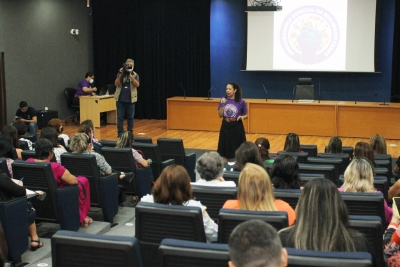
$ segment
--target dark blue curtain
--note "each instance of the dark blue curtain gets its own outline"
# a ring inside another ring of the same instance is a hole
[[[395,5],[395,18],[393,48],[392,74],[392,82],[391,101],[394,102],[400,102],[400,65],[399,67],[400,61],[400,2],[396,0]]]
[[[92,4],[94,52],[94,65],[96,85],[100,87],[114,82],[118,70],[128,57],[135,60],[135,70],[140,76],[140,86],[138,90],[138,98],[135,117],[141,119],[166,119],[166,98],[183,95],[183,87],[186,92],[186,96],[206,96],[210,86],[210,6],[211,0],[112,0],[94,0]]]

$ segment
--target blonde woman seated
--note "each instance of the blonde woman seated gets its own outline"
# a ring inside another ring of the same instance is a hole
[[[293,225],[296,218],[295,212],[289,204],[283,201],[274,198],[272,184],[270,178],[265,169],[255,164],[247,163],[241,172],[239,178],[239,182],[237,196],[238,200],[229,200],[224,203],[223,208],[256,211],[283,211],[287,212],[289,225]]]
[[[346,170],[344,174],[344,183],[341,188],[337,188],[341,192],[347,192],[370,193],[379,193],[381,192],[375,189],[373,184],[374,180],[372,168],[368,160],[364,158],[354,158],[349,165]],[[388,224],[391,220],[392,214],[392,210],[387,204],[386,200],[384,200],[385,219]]]
[[[234,187],[236,187],[235,182],[231,181],[225,181],[223,177],[222,178],[224,165],[223,158],[216,152],[206,152],[197,160],[196,165],[196,170],[199,174],[201,178],[191,185],[210,186]]]
[[[147,195],[142,198],[141,201],[171,205],[178,205],[200,207],[203,213],[203,221],[205,233],[208,241],[211,242],[216,240],[218,233],[218,225],[211,219],[206,211],[206,207],[204,206],[198,201],[193,200],[192,189],[190,182],[190,177],[185,168],[179,165],[170,165],[164,169],[152,188],[152,195]]]
[[[316,178],[307,183],[302,191],[296,210],[297,218],[294,226],[283,229],[279,232],[283,247],[289,247],[298,249],[331,252],[372,252],[369,248],[367,239],[360,233],[349,228],[348,214],[346,206],[339,193],[334,183],[327,179],[321,178]]]

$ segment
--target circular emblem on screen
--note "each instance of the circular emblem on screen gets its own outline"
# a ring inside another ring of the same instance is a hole
[[[224,110],[224,116],[230,118],[234,118],[238,114],[238,110],[236,106],[232,104],[226,104]]]
[[[281,27],[280,34],[281,45],[288,56],[297,62],[304,64],[314,64],[322,62],[334,54],[340,39],[340,31],[337,20],[334,17],[328,10],[318,6],[304,6],[293,10],[284,20]]]

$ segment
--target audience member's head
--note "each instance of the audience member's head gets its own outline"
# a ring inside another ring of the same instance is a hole
[[[12,144],[14,148],[20,148],[20,146],[18,140],[18,134],[17,129],[13,126],[9,125],[5,125],[2,130],[1,132],[2,134],[10,136],[12,139]]]
[[[74,153],[80,154],[90,149],[92,148],[88,146],[91,146],[91,137],[84,133],[76,133],[71,139],[70,144],[70,148],[73,154]]]
[[[131,131],[125,131],[118,137],[116,145],[117,148],[130,148],[132,147],[133,139],[133,135]]]
[[[271,178],[274,188],[287,189],[300,189],[300,180],[298,172],[299,172],[299,166],[296,160],[291,156],[287,154],[279,154],[276,158],[272,166],[270,173]]]
[[[296,249],[312,250],[330,252],[336,251],[351,252],[355,252],[355,246],[353,240],[353,233],[348,227],[348,214],[346,206],[335,184],[329,180],[324,178],[317,178],[310,181],[305,185],[298,202],[296,210],[297,216],[295,226],[286,229],[291,231],[289,237]]]
[[[89,120],[86,120],[82,122],[81,121],[81,125],[86,125],[90,127],[92,131],[92,137],[94,136],[94,132],[95,130],[92,120],[88,119]]]
[[[256,139],[255,143],[258,148],[258,149],[263,160],[267,160],[270,159],[269,152],[270,147],[270,143],[269,143],[268,139],[261,137]]]
[[[346,192],[375,192],[376,190],[374,187],[374,180],[373,171],[369,161],[364,158],[354,158],[350,163],[346,169],[344,175],[344,183],[341,188]]]
[[[35,150],[36,158],[42,160],[48,159],[53,157],[53,145],[50,140],[49,140],[45,138],[39,138],[35,143]]]
[[[53,147],[57,147],[59,146],[58,141],[58,134],[56,130],[54,128],[50,127],[44,127],[42,130],[40,135],[40,139],[44,139],[43,138],[48,140],[52,143]],[[36,148],[36,145],[35,146]]]
[[[299,137],[297,134],[293,133],[289,133],[286,138],[284,146],[284,151],[287,152],[299,152],[300,150],[300,142]]]
[[[378,134],[375,134],[371,136],[370,140],[370,144],[372,147],[375,154],[387,154],[387,148],[385,139],[382,135]]]
[[[251,266],[274,267],[287,266],[287,259],[288,257],[286,249],[282,247],[281,241],[275,229],[267,223],[260,220],[250,220],[240,224],[235,228],[231,234],[228,242],[230,259],[229,263],[229,267],[253,267]]]
[[[216,152],[206,152],[197,160],[196,165],[196,169],[202,179],[209,181],[213,180],[219,177],[222,177],[224,164],[223,162],[223,158]]]
[[[20,137],[26,134],[27,127],[26,129],[26,124],[20,120],[18,120],[12,124],[16,128],[17,132],[18,138],[22,138]]]
[[[355,147],[354,153],[354,157],[366,158],[370,163],[371,165],[371,167],[375,167],[376,165],[374,157],[374,153],[373,149],[371,145],[365,142],[358,142]]]
[[[19,103],[19,107],[22,109],[23,108],[27,108],[28,106],[27,102],[26,101],[22,101]]]
[[[0,267],[3,267],[7,261],[8,249],[5,237],[1,224],[0,225]]]
[[[63,127],[61,123],[61,120],[57,118],[52,118],[54,119],[51,119],[48,123],[47,127],[50,127],[55,129],[58,134],[61,134],[63,131]]]
[[[239,178],[238,190],[237,197],[239,201],[240,209],[244,210],[265,211],[275,211],[273,188],[268,174],[264,168],[258,165],[251,163],[247,163],[241,172]]]
[[[343,153],[342,146],[342,142],[340,138],[336,136],[332,136],[330,140],[327,147],[326,153]]]
[[[14,158],[13,149],[12,139],[11,137],[7,135],[1,134],[0,137],[0,157],[8,158],[12,159]]]
[[[192,199],[192,190],[190,182],[190,177],[186,170],[183,166],[179,165],[171,165],[164,168],[164,169],[156,181],[152,190],[152,194],[154,198],[154,202],[163,204],[180,205]]]
[[[249,141],[244,141],[240,146],[235,152],[235,163],[233,167],[234,171],[241,171],[245,165],[248,162],[256,164],[263,167],[263,161],[257,147],[254,143]]]
[[[78,129],[78,133],[84,133],[90,137],[92,138],[92,130],[89,125],[83,124],[82,126],[82,123]]]

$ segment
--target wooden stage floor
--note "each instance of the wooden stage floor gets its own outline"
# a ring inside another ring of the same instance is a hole
[[[153,143],[157,143],[157,138],[163,137],[168,138],[179,138],[183,139],[185,148],[195,149],[216,150],[218,142],[219,132],[203,131],[169,130],[167,130],[167,120],[135,120],[134,125],[134,136],[152,137]],[[284,135],[266,134],[247,134],[247,141],[254,141],[259,137],[264,137],[268,139],[271,145],[270,153],[282,150],[284,145],[286,136]],[[117,136],[116,124],[109,124],[95,129],[95,136],[97,139],[116,140]],[[300,136],[300,140],[301,144],[317,144],[319,152],[324,152],[324,148],[328,144],[330,137],[312,136]],[[400,140],[386,140],[388,148],[388,154],[391,154],[394,159],[400,156],[400,152],[399,148],[400,144]],[[340,137],[344,146],[355,146],[357,142],[362,141],[369,143],[369,139],[363,138],[352,138]],[[76,133],[79,126],[74,125],[70,122],[66,125],[64,125],[64,133],[70,136]],[[126,120],[125,122],[125,130],[126,128]]]

